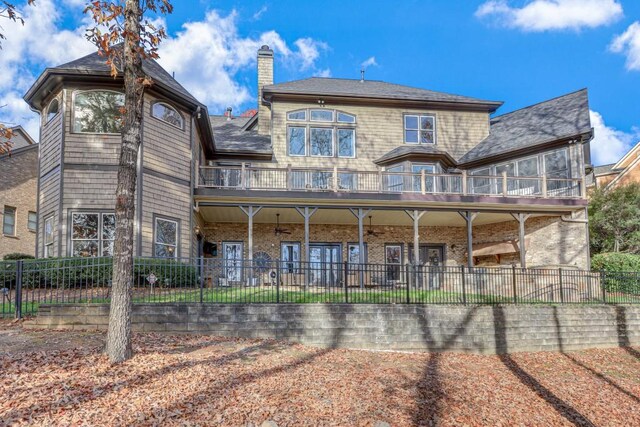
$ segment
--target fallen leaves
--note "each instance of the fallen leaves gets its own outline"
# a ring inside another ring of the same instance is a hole
[[[27,331],[5,322],[0,324],[0,395],[0,425],[228,425],[232,426],[259,425],[268,420],[280,426],[353,425],[452,425],[470,426],[489,425],[640,425],[640,352],[634,349],[609,349],[566,353],[523,353],[506,356],[487,356],[460,354],[387,353],[314,348],[268,340],[250,340],[188,335],[135,334],[134,341],[136,356],[125,363],[112,366],[101,353],[102,335],[67,331]]]

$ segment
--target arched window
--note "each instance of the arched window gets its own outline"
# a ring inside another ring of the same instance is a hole
[[[59,110],[59,102],[57,98],[51,101],[48,106],[46,112],[46,122],[48,122],[58,114]]]
[[[73,131],[80,133],[120,133],[122,128],[121,115],[121,110],[124,105],[124,95],[118,92],[107,90],[89,90],[75,93],[73,105]]]
[[[161,102],[156,102],[158,103],[153,104],[151,113],[153,117],[168,123],[183,130],[185,124],[181,115],[176,109],[169,105]]]

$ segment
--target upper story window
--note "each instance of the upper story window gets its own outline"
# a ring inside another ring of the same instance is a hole
[[[287,115],[287,119],[291,121],[306,121],[307,115],[307,114],[306,110],[298,110],[300,111],[289,112]]]
[[[288,156],[296,156],[329,157],[356,158],[356,132],[355,128],[356,116],[335,110],[316,109],[291,111],[287,113],[287,120],[291,122],[307,122],[305,123],[289,123],[287,128]]]
[[[51,101],[47,107],[46,114],[46,122],[48,122],[58,114],[59,110],[59,100],[56,98]]]
[[[16,236],[16,207],[4,206],[3,217],[3,234],[9,236]]]
[[[28,221],[27,226],[28,224],[28,230],[31,231],[35,232],[37,227],[37,213],[33,211],[29,211],[28,214]]]
[[[74,96],[73,109],[73,131],[79,133],[99,133],[116,134],[121,132],[121,110],[124,105],[124,94],[108,90],[92,90],[90,91],[75,92]]]
[[[406,144],[435,144],[436,141],[435,136],[435,132],[436,120],[434,115],[418,115],[406,114],[404,117],[404,139]]]
[[[310,120],[318,122],[334,122],[334,110],[316,109],[312,109],[310,112]]]
[[[152,116],[167,123],[180,129],[184,129],[184,121],[182,116],[176,109],[169,105],[161,102],[157,102],[153,104],[151,112]]]

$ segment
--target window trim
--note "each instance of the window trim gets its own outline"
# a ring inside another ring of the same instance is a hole
[[[289,111],[286,114],[287,121],[302,122],[307,122],[308,113],[307,109],[301,109],[297,110]],[[303,119],[294,119],[290,118],[290,114],[299,113],[303,112],[305,116]]]
[[[54,97],[48,104],[46,108],[45,120],[45,124],[49,123],[51,120],[55,119],[60,112],[61,108],[60,107],[60,101],[58,97]],[[51,109],[51,105],[55,102],[57,102],[58,106],[58,111],[51,117],[49,117],[49,110]]]
[[[355,125],[357,122],[357,117],[355,114],[351,114],[341,110],[335,110],[335,122],[343,125],[345,124],[350,125]],[[352,117],[353,117],[353,121],[351,122],[339,121],[339,115],[342,114]]]
[[[437,145],[437,115],[434,113],[415,113],[407,112],[403,114],[402,118],[403,140],[404,144],[415,145]],[[423,130],[420,128],[421,122],[421,117],[432,117],[434,125],[433,128],[433,142],[429,143],[421,143],[420,132]],[[418,138],[417,142],[407,142],[406,133],[407,129],[406,124],[406,117],[411,116],[418,118],[418,125],[417,129],[409,129],[409,130],[418,132]]]
[[[55,213],[50,213],[44,218],[43,223],[43,258],[49,258],[53,256],[54,244],[55,244],[54,217]],[[47,243],[46,223],[50,220],[51,222],[51,231],[52,229],[51,237],[51,241]],[[46,249],[49,245],[51,248],[51,253],[47,253],[50,252]]]
[[[103,239],[103,215],[115,215],[115,211],[109,210],[71,210],[68,215],[68,240],[69,242],[67,251],[70,257],[80,257],[73,254],[73,245],[74,241],[90,241],[97,240],[98,244],[98,255],[95,257],[104,257],[103,252],[104,245],[102,241],[112,241],[109,239]],[[92,215],[98,215],[98,234],[97,239],[73,239],[73,215],[77,214]],[[115,235],[113,240],[115,243]],[[50,217],[54,216],[51,213]],[[54,241],[55,239],[55,233],[54,235]]]
[[[355,127],[336,127],[335,130],[335,137],[336,153],[335,157],[340,158],[353,159],[357,158],[357,143],[356,145],[357,137],[357,132]],[[339,143],[339,133],[341,130],[352,131],[353,133],[353,156],[344,156],[340,155],[339,148],[340,148]]]
[[[160,258],[156,255],[157,235],[157,221],[160,220],[172,222],[176,223],[176,242],[175,246],[176,248],[175,253],[173,258],[169,257],[163,257],[163,259],[178,259],[180,250],[180,219],[174,218],[169,217],[161,215],[153,214],[153,229],[152,250],[153,258]],[[172,246],[162,243],[158,243],[163,245]]]
[[[28,211],[27,220],[27,227],[28,231],[32,232],[36,232],[38,225],[38,219],[37,212],[33,211]],[[32,229],[30,226],[30,221],[31,223],[29,216],[32,214],[36,215],[35,216],[35,220],[34,223],[35,225]]]
[[[310,122],[317,123],[335,123],[336,121],[336,111],[332,109],[314,108],[310,108],[309,111],[309,117],[308,121]],[[331,113],[331,120],[316,120],[312,119],[312,114],[314,111],[329,112]]]
[[[150,116],[153,118],[180,130],[183,131],[185,130],[185,121],[184,117],[180,111],[172,105],[164,101],[157,100],[152,102],[150,106]],[[181,122],[181,126],[176,126],[176,125],[154,115],[153,112],[154,107],[159,104],[162,105],[176,112],[180,118]]]
[[[291,157],[307,157],[308,152],[307,148],[308,142],[308,133],[309,127],[305,125],[300,126],[298,125],[287,125],[287,155]],[[290,137],[290,128],[300,128],[304,129],[304,154],[291,154]]]
[[[335,133],[335,128],[332,126],[317,126],[309,125],[309,157],[326,158],[332,158],[336,157],[336,153],[335,146],[336,142]],[[313,154],[312,141],[311,134],[313,129],[327,130],[331,130],[331,154],[327,155]]]
[[[543,172],[546,177],[549,178],[548,174],[546,156],[553,154],[560,151],[563,151],[565,156],[567,174],[567,178],[557,178],[553,177],[550,179],[571,179],[572,175],[570,154],[567,147],[562,147],[556,149],[540,153],[542,158],[543,166],[544,171]]]
[[[3,229],[2,231],[2,235],[9,237],[17,237],[17,208],[9,205],[4,205],[3,209],[2,222]],[[11,234],[5,233],[5,219],[7,216],[7,210],[8,210],[12,211],[13,221],[13,233]]]
[[[71,115],[71,120],[70,133],[74,134],[91,135],[99,135],[116,136],[120,136],[122,132],[115,133],[105,132],[87,132],[77,131],[75,128],[76,103],[76,99],[77,95],[84,93],[91,92],[110,92],[120,94],[124,97],[124,93],[116,90],[110,89],[86,89],[81,90],[75,90],[72,92]]]
[[[349,265],[360,264],[360,263],[359,259],[356,263],[352,263],[349,259],[349,253],[350,247],[357,247],[359,251],[359,242],[347,242],[346,247],[346,255],[345,259]],[[364,264],[368,264],[368,257],[369,253],[368,248],[368,242],[363,242],[364,250]]]

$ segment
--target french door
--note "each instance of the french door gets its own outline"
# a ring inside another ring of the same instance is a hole
[[[243,244],[239,242],[223,242],[224,275],[228,282],[240,282],[242,279]]]
[[[425,245],[419,246],[419,259],[415,281],[417,287],[428,287],[430,289],[439,289],[443,280],[444,272],[441,267],[444,265],[444,245]],[[409,246],[409,256],[410,262],[414,263],[413,246]]]
[[[339,244],[311,244],[309,254],[310,264],[309,266],[311,283],[315,285],[328,286],[336,286],[340,284],[341,245]]]

